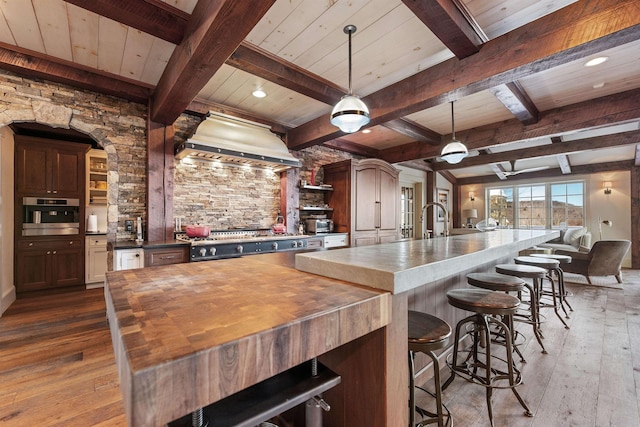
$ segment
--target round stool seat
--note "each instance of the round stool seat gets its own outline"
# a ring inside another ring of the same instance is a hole
[[[543,258],[554,259],[560,262],[561,263],[571,263],[572,259],[572,257],[567,255],[557,254],[531,254],[530,256],[537,258]]]
[[[481,289],[468,289],[454,289],[447,292],[447,296],[449,304],[455,307],[468,311],[484,314],[507,315],[511,315],[515,313],[520,304],[520,300],[514,296],[504,293]]]
[[[517,277],[496,273],[471,273],[466,276],[469,285],[489,290],[505,292],[515,292],[523,290],[525,283],[523,280]]]
[[[499,264],[495,266],[495,271],[498,273],[515,276],[522,278],[530,278],[541,279],[546,276],[547,270],[543,268],[529,265],[521,264]]]
[[[514,258],[515,264],[525,265],[529,265],[539,267],[546,269],[551,269],[558,268],[560,262],[557,260],[548,258],[544,258],[529,256],[519,256]]]
[[[448,323],[439,318],[426,313],[410,310],[408,313],[408,338],[409,350],[417,352],[424,352],[436,350],[445,347],[452,332]]]

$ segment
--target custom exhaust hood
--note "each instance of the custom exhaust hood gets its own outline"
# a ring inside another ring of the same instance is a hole
[[[226,164],[255,166],[268,168],[278,172],[293,167],[301,167],[301,161],[290,154],[284,142],[276,135],[271,132],[268,126],[258,123],[214,112],[210,112],[205,119],[198,126],[195,132],[188,140],[177,147],[174,154],[177,159],[188,159],[206,161],[219,161]]]

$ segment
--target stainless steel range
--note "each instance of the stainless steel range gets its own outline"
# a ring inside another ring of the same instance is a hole
[[[308,245],[308,235],[277,235],[271,234],[270,230],[222,230],[220,231],[212,231],[208,237],[202,238],[191,238],[183,233],[176,233],[176,240],[188,241],[191,243],[190,256],[190,261],[203,261],[237,257],[245,255],[306,249]]]

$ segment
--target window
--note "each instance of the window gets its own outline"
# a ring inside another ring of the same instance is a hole
[[[567,226],[584,226],[584,192],[584,181],[578,181],[541,184],[526,185],[497,188],[487,188],[488,212],[488,217],[495,219],[501,227],[514,226],[518,228],[559,228]]]
[[[563,183],[551,184],[551,228],[557,228],[565,225],[570,227],[575,226],[584,226],[584,186],[582,182],[572,182],[568,183]]]

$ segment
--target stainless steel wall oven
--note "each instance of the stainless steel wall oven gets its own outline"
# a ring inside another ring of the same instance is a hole
[[[52,235],[62,235],[79,234],[80,222],[80,199],[54,198],[24,197],[23,201],[22,236],[29,236]]]

